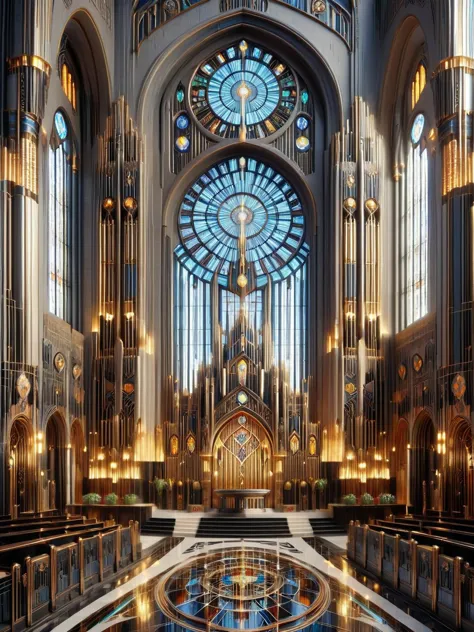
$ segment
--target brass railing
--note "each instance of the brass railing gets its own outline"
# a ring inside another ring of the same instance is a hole
[[[11,576],[4,579],[0,586],[0,593],[5,593],[6,597],[3,601],[0,594],[0,614],[4,628],[13,630],[34,625],[50,613],[84,592],[90,587],[100,582],[111,573],[123,568],[129,563],[138,559],[140,543],[139,522],[130,521],[129,526],[125,528],[119,526],[114,530],[87,538],[79,538],[78,542],[57,546],[51,545],[49,553],[26,559],[24,573],[20,564],[16,563],[11,568]]]
[[[474,570],[459,557],[451,557],[443,554],[439,546],[420,545],[414,539],[404,540],[399,534],[391,535],[371,528],[367,525],[362,526],[357,522],[351,521],[348,532],[347,554],[349,558],[383,581],[418,601],[452,626],[461,628],[463,619],[472,626],[474,622]]]

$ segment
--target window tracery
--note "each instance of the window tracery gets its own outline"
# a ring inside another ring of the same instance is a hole
[[[413,78],[411,88],[411,109],[413,110],[416,106],[424,89],[426,85],[426,68],[423,62],[420,62]]]
[[[201,125],[214,135],[226,138],[239,138],[242,114],[242,86],[246,87],[245,98],[245,124],[248,138],[263,138],[274,133],[284,125],[290,117],[296,105],[298,92],[296,77],[288,65],[261,47],[243,40],[218,52],[199,66],[192,81],[191,88],[191,104],[194,114]]]
[[[428,152],[423,135],[425,124],[425,117],[420,112],[415,118],[411,127],[407,161],[406,192],[406,201],[401,210],[400,243],[401,287],[401,322],[402,328],[411,324],[426,315],[428,311],[428,159]]]
[[[199,278],[210,281],[216,273],[222,286],[232,285],[236,266],[240,259],[239,239],[240,229],[240,215],[245,212],[245,222],[247,275],[257,287],[265,285],[269,277],[276,281],[287,278],[302,265],[310,249],[304,241],[305,224],[302,206],[299,197],[286,179],[269,165],[251,158],[231,158],[214,166],[199,177],[185,195],[180,210],[178,224],[181,242],[175,253],[187,270]]]
[[[49,153],[49,178],[48,245],[48,279],[49,311],[60,318],[70,322],[71,318],[71,248],[72,226],[75,200],[73,180],[76,176],[76,156],[70,126],[61,110],[58,110],[55,115]]]

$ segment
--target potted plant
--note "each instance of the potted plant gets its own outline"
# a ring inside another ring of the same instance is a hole
[[[164,479],[155,477],[153,483],[158,496],[158,505],[161,509],[163,494],[166,490],[168,487],[168,482]]]
[[[99,494],[95,493],[90,493],[83,495],[82,500],[84,505],[85,504],[99,504],[101,501],[101,497]]]
[[[323,478],[321,478],[316,480],[315,485],[318,490],[318,491],[323,492],[326,488],[328,483],[327,479]]]
[[[374,504],[374,499],[372,495],[366,492],[367,493],[362,494],[360,499],[361,505],[370,505]]]
[[[379,499],[380,504],[393,504],[397,501],[396,500],[395,496],[389,493],[384,493],[380,494]]]
[[[136,494],[130,493],[132,494],[128,494],[124,495],[123,500],[124,504],[127,505],[131,505],[136,504],[138,500],[138,496]]]
[[[355,495],[351,493],[344,496],[343,496],[342,500],[345,505],[355,505],[357,501],[357,499]]]
[[[107,495],[105,499],[106,504],[111,505],[115,505],[117,504],[118,498],[117,494],[113,493],[111,493]]]

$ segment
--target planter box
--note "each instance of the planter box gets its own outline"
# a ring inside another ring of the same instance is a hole
[[[351,520],[355,521],[358,520],[361,524],[368,524],[371,520],[382,519],[387,519],[391,514],[396,515],[405,515],[407,505],[403,504],[354,505],[334,504],[329,504],[328,508],[333,510],[333,519],[340,525],[346,528]]]
[[[140,526],[149,519],[151,518],[153,509],[153,504],[138,503],[140,504],[130,505],[118,504],[114,505],[100,504],[92,504],[88,505],[80,504],[73,504],[67,505],[67,509],[70,513],[82,515],[89,519],[96,519],[99,521],[109,520],[113,518],[117,524],[120,524],[125,527],[129,527],[129,521],[131,520],[139,522]]]

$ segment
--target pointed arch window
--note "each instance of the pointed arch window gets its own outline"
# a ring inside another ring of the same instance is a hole
[[[405,203],[401,208],[400,245],[401,313],[401,321],[402,329],[426,315],[428,311],[428,179],[428,152],[423,135],[425,124],[425,117],[420,112],[415,118],[411,128],[408,151],[407,164],[406,191]]]
[[[67,97],[73,108],[75,111],[77,105],[76,84],[73,75],[67,62],[63,61],[61,67],[61,84],[63,91]]]
[[[424,89],[426,85],[426,68],[423,62],[420,62],[418,66],[412,81],[411,94],[411,109],[413,110],[416,106]]]
[[[48,223],[48,281],[49,311],[67,322],[71,322],[71,269],[72,265],[71,248],[73,229],[73,215],[75,203],[76,154],[71,132],[70,125],[62,111],[58,110],[55,115],[49,153],[49,200]]]

